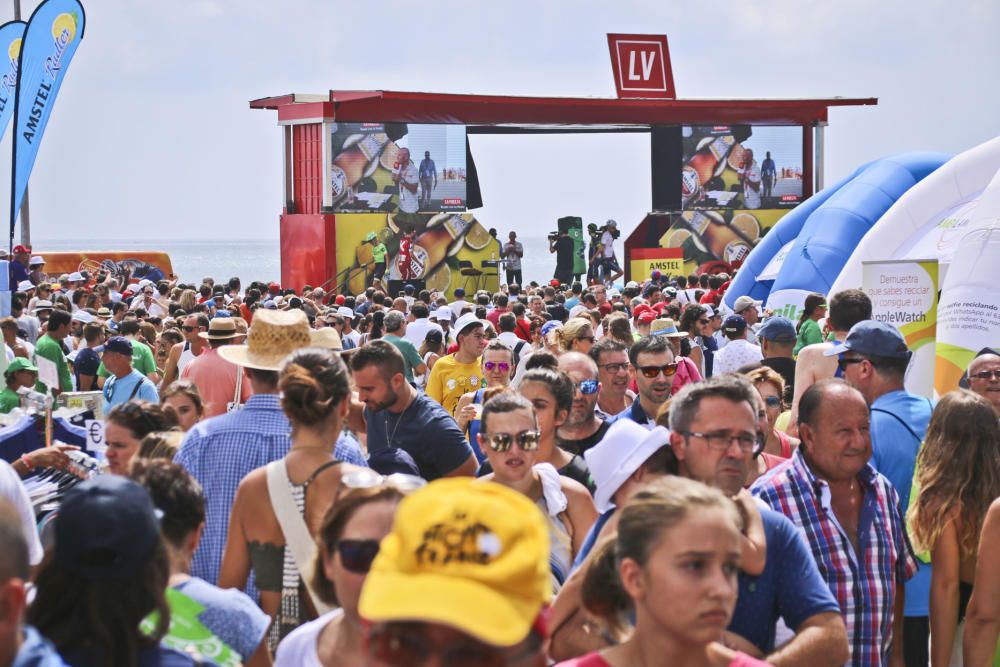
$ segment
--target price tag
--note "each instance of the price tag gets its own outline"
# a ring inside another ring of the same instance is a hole
[[[104,423],[102,420],[85,420],[84,424],[86,432],[86,449],[96,454],[97,459],[103,461],[107,447],[105,440]]]

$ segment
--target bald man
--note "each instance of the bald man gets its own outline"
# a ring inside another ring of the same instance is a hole
[[[967,370],[970,390],[982,396],[992,404],[996,412],[1000,415],[1000,355],[992,351],[981,354],[973,359]]]

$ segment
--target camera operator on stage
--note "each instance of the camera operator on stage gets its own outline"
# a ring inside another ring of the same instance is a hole
[[[601,242],[603,259],[601,268],[602,272],[601,278],[606,285],[611,286],[615,281],[623,276],[623,272],[615,255],[613,246],[614,242],[620,235],[617,225],[616,220],[608,220],[604,227]]]
[[[553,232],[548,235],[550,253],[554,253],[557,255],[554,277],[560,284],[569,285],[572,281],[574,262],[574,245],[573,241],[569,235],[569,230],[564,228],[557,232]]]

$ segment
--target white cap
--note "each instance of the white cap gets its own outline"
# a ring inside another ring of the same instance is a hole
[[[569,312],[569,317],[572,318],[578,314],[582,312],[587,310],[587,307],[581,304],[578,304],[571,308]]]
[[[21,280],[17,285],[17,291],[25,292],[29,290],[35,289],[36,286],[29,280]]]
[[[46,262],[42,256],[32,256],[29,262],[29,266],[44,265]]]
[[[150,285],[150,286],[154,285],[153,281],[152,281],[148,279],[144,278],[139,281],[138,285],[141,287],[146,287],[144,286]]]
[[[78,310],[72,314],[71,319],[79,321],[83,323],[90,323],[94,321],[94,317],[89,313],[83,310]]]
[[[714,309],[711,305],[705,304],[701,306],[707,311],[707,317],[711,318],[715,316],[715,311]]]
[[[354,315],[354,311],[348,307],[344,306],[337,307],[336,313],[340,316],[346,318],[353,319]]]
[[[131,292],[135,294],[139,292],[141,288],[139,284],[133,284],[126,285],[125,292]]]
[[[68,280],[74,282],[84,281],[85,279],[80,272],[74,272],[69,275]]]
[[[486,327],[488,323],[477,318],[474,313],[467,313],[459,317],[452,328],[455,335],[460,333],[469,326],[476,324]]]
[[[451,308],[447,306],[441,306],[430,314],[430,318],[440,321],[446,321],[451,322],[453,316],[453,312]]]
[[[38,300],[35,304],[34,312],[41,310],[51,310],[53,307],[53,303],[49,300]]]
[[[618,419],[608,430],[602,440],[583,454],[596,487],[594,500],[599,512],[605,512],[614,506],[612,497],[632,474],[654,453],[661,448],[669,445],[670,432],[660,425],[650,431],[630,419]]]

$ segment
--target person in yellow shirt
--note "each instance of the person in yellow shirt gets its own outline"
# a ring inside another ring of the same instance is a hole
[[[453,354],[442,357],[434,364],[427,383],[426,392],[429,397],[441,404],[448,413],[454,415],[454,410],[462,394],[481,388],[483,381],[480,359],[487,342],[484,323],[471,313],[467,313],[457,320],[453,329],[459,349]]]

